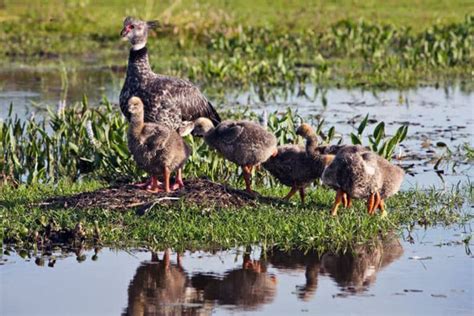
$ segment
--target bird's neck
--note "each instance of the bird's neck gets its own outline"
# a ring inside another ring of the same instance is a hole
[[[152,72],[149,62],[147,50],[146,45],[141,48],[136,50],[133,47],[130,51],[127,70],[127,77],[132,77],[145,75]]]
[[[139,114],[133,114],[130,119],[129,132],[130,135],[135,137],[137,138],[141,133],[144,127],[144,116],[143,112]]]
[[[317,149],[318,145],[318,140],[316,135],[308,135],[306,139],[306,151],[309,153],[315,153]]]

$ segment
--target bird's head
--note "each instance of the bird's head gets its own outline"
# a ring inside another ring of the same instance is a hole
[[[159,25],[157,21],[144,21],[127,16],[123,23],[123,28],[120,34],[123,40],[128,40],[131,44],[134,50],[138,50],[142,48],[146,45],[148,33],[149,29],[155,28]]]
[[[142,114],[144,110],[144,106],[142,100],[138,97],[134,97],[131,97],[128,102],[128,112],[133,116],[137,116]]]
[[[333,161],[335,157],[335,155],[329,154],[327,155],[322,155],[322,160],[325,167],[329,166]]]
[[[212,121],[207,118],[203,117],[199,118],[194,122],[194,125],[193,134],[197,136],[205,136],[208,132],[214,128]]]
[[[296,133],[296,134],[305,138],[314,134],[314,132],[312,128],[309,124],[305,123],[303,123],[297,128]]]

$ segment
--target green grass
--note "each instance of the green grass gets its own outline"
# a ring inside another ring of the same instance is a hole
[[[383,220],[380,216],[367,216],[363,201],[355,201],[352,209],[340,209],[338,217],[334,218],[329,215],[329,210],[334,197],[334,192],[323,188],[309,191],[307,207],[303,207],[296,201],[287,205],[258,205],[254,207],[219,209],[201,208],[197,206],[181,204],[172,206],[155,206],[143,216],[137,216],[133,210],[123,212],[94,209],[87,210],[67,209],[45,210],[31,204],[52,196],[71,194],[95,189],[106,184],[94,181],[71,183],[67,181],[61,181],[55,186],[41,184],[17,187],[6,186],[0,187],[0,223],[3,242],[17,247],[31,248],[34,244],[35,236],[43,236],[48,225],[58,230],[72,231],[79,222],[84,228],[86,240],[92,242],[100,230],[100,244],[121,247],[145,247],[156,249],[171,247],[178,250],[189,249],[225,249],[233,247],[258,244],[283,248],[315,249],[322,253],[326,251],[348,251],[355,245],[369,243],[378,237],[418,224],[427,225],[446,224],[464,222],[472,218],[462,207],[465,199],[463,190],[442,193],[431,190],[427,192],[412,190],[401,193],[388,200],[389,216]],[[282,196],[287,189],[280,186],[274,186],[270,188],[257,188],[263,195]]]
[[[101,3],[85,1],[37,1],[30,4],[6,1],[0,13],[0,39],[5,44],[0,47],[0,59],[18,62],[56,64],[56,59],[75,60],[67,56],[81,56],[93,54],[99,63],[109,65],[125,63],[128,45],[120,41],[119,34],[124,15],[138,15],[148,19],[158,19],[165,25],[149,40],[154,70],[186,77],[207,86],[241,87],[253,85],[282,86],[286,87],[309,82],[321,85],[331,85],[375,87],[410,87],[420,83],[433,83],[455,79],[468,80],[472,75],[468,69],[472,68],[474,35],[473,18],[468,15],[474,11],[474,4],[468,1],[302,1],[287,2],[249,1],[149,1]]]
[[[199,19],[205,21],[225,20],[231,23],[239,23],[252,26],[261,26],[268,25],[299,30],[310,28],[317,30],[324,30],[333,23],[342,19],[357,19],[361,18],[381,23],[388,23],[400,26],[409,26],[415,28],[424,28],[436,21],[451,23],[459,20],[467,13],[474,11],[473,1],[405,0],[400,1],[394,0],[383,1],[341,0],[334,1],[312,0],[308,1],[262,0],[253,1],[245,0],[230,1],[216,0],[197,1],[193,0],[178,1],[173,0],[161,1],[146,0],[128,1],[123,0],[111,1],[64,1],[42,0],[24,1],[4,0],[0,10],[0,21],[18,20],[27,15],[38,17],[42,19],[67,17],[75,12],[85,21],[90,22],[75,26],[73,30],[94,32],[98,26],[103,27],[107,33],[120,27],[122,18],[127,15],[137,15],[147,19],[157,19],[183,25],[189,24]],[[68,26],[74,25],[74,21],[70,21]]]

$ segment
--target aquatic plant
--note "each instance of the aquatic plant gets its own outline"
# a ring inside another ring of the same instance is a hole
[[[385,131],[385,122],[380,122],[374,129],[373,134],[368,137],[369,142],[371,150],[377,153],[381,156],[385,158],[390,160],[397,145],[405,140],[408,132],[408,125],[403,125],[398,128],[395,134],[391,137],[386,138]],[[353,133],[350,134],[353,145],[362,144],[362,135],[367,125],[369,119],[369,115],[367,114],[360,124],[357,130],[357,135]]]
[[[6,118],[0,122],[0,175],[4,181],[16,183],[54,182],[64,177],[76,180],[81,177],[98,178],[113,182],[128,181],[139,178],[143,173],[137,168],[128,150],[127,143],[128,124],[122,115],[106,98],[97,106],[89,106],[86,96],[82,102],[67,106],[61,106],[59,111],[48,110],[47,115],[41,118],[33,115],[26,120],[12,114],[12,104]],[[204,144],[203,139],[188,137],[187,140],[194,151],[184,169],[186,176],[200,177],[205,176],[214,180],[229,181],[237,181],[239,176],[235,167]],[[295,128],[302,122],[302,118],[288,108],[284,115],[277,112],[268,114],[267,127],[276,135],[279,145],[296,142]],[[382,122],[375,129],[374,135],[369,137],[373,149],[386,157],[390,158],[396,145],[403,141],[407,131],[405,127],[401,127],[394,136],[383,141],[386,137]],[[323,132],[324,121],[315,122],[316,130],[327,144],[337,135],[335,127],[328,128],[327,132]],[[223,116],[237,119],[248,118],[257,120],[257,115],[247,110],[242,111],[226,112]],[[362,140],[362,133],[367,123],[367,116],[359,128],[358,142]],[[270,177],[262,177],[263,181],[273,183]]]

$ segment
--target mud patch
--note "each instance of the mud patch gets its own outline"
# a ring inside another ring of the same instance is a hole
[[[182,201],[189,205],[210,206],[219,208],[228,207],[240,207],[248,205],[254,206],[258,203],[284,203],[280,200],[275,198],[265,197],[258,194],[251,195],[244,191],[235,189],[223,184],[216,183],[206,179],[191,179],[185,181],[185,188],[167,194],[163,192],[157,193],[151,193],[128,184],[109,187],[90,192],[86,192],[70,196],[62,196],[50,198],[38,204],[46,209],[55,208],[69,208],[84,209],[97,208],[122,211],[130,209],[136,209],[138,214],[144,214],[151,206],[159,204],[168,205]]]

